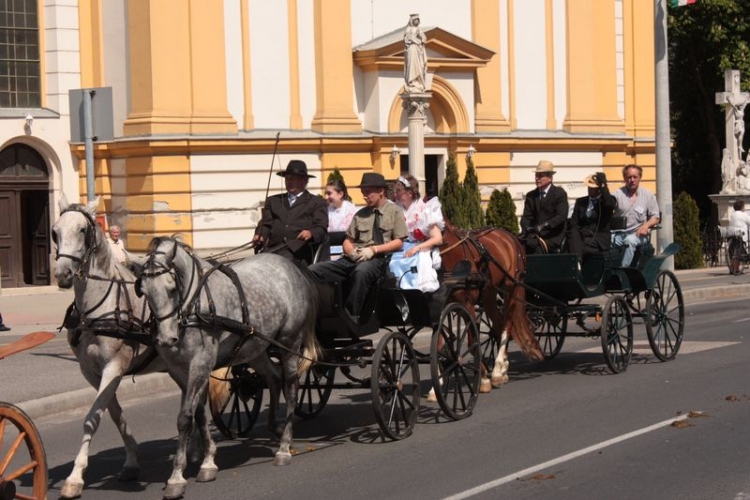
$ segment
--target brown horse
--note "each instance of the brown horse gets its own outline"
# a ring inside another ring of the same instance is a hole
[[[508,382],[508,369],[507,346],[510,337],[514,339],[528,359],[534,361],[543,360],[543,355],[536,338],[530,327],[526,312],[525,291],[522,281],[525,271],[525,253],[523,247],[514,235],[502,229],[496,228],[479,229],[467,232],[453,226],[447,219],[440,251],[444,269],[451,270],[459,261],[468,260],[472,266],[472,272],[480,282],[480,287],[469,287],[455,290],[449,300],[462,303],[476,319],[475,304],[481,304],[487,317],[491,323],[491,331],[499,346],[491,376],[491,386],[495,387]],[[483,392],[488,391],[485,370],[483,366]],[[498,293],[502,301],[502,307],[498,307]]]

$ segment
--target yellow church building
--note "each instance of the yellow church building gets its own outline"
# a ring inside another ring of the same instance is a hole
[[[524,193],[533,188],[533,169],[542,158],[556,164],[555,181],[574,198],[585,194],[582,178],[602,168],[616,182],[625,163],[643,166],[645,186],[655,191],[653,0],[50,0],[6,3],[22,12],[0,12],[0,25],[23,50],[6,50],[6,68],[0,67],[0,214],[0,263],[3,287],[50,283],[53,257],[48,228],[57,217],[59,197],[86,201],[84,144],[70,142],[70,89],[111,87],[114,138],[94,142],[95,190],[108,223],[121,225],[128,250],[143,251],[153,236],[178,233],[200,253],[206,254],[250,241],[270,182],[270,195],[283,189],[282,179],[270,173],[282,170],[291,159],[303,159],[314,176],[308,189],[319,194],[330,172],[338,167],[349,186],[356,186],[363,172],[376,171],[393,180],[408,167],[407,117],[402,105],[404,54],[403,32],[411,14],[419,12],[426,39],[430,101],[425,126],[423,179],[428,194],[435,194],[443,182],[447,160],[452,154],[463,173],[468,154],[476,167],[484,201],[494,189],[508,189],[521,210]]]

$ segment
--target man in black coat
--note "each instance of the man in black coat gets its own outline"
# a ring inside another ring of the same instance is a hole
[[[308,174],[306,164],[300,160],[291,160],[285,170],[276,174],[285,178],[286,192],[268,197],[263,208],[262,218],[256,229],[253,240],[261,251],[269,251],[308,265],[312,263],[314,252],[313,245],[319,245],[326,237],[328,225],[327,205],[323,198],[312,194],[306,190],[309,179],[315,177]]]
[[[611,222],[614,212],[617,207],[617,201],[610,193],[607,186],[607,180],[604,173],[599,172],[585,178],[584,183],[588,189],[588,196],[578,198],[575,203],[568,232],[568,245],[570,252],[579,255],[579,263],[585,255],[609,251],[611,239]]]
[[[526,194],[524,209],[520,222],[522,232],[521,237],[524,241],[527,254],[538,254],[558,251],[565,237],[565,225],[568,215],[568,199],[566,191],[562,188],[552,184],[552,179],[555,172],[554,165],[549,161],[543,160],[538,163],[535,172],[535,180],[537,188]]]

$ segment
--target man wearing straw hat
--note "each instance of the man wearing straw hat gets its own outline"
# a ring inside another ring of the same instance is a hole
[[[535,180],[537,188],[526,194],[524,209],[520,222],[522,232],[521,237],[524,241],[527,254],[537,254],[555,252],[559,250],[565,235],[565,224],[568,214],[568,199],[566,191],[562,188],[551,184],[555,173],[554,165],[550,161],[542,160],[538,164],[535,170]]]
[[[286,189],[285,193],[269,196],[266,200],[261,220],[256,229],[253,241],[260,251],[273,252],[305,265],[312,263],[313,257],[313,245],[321,244],[327,235],[328,221],[327,205],[322,197],[311,194],[306,189],[309,179],[315,177],[308,174],[306,163],[300,160],[291,160],[284,171],[277,172],[278,176],[284,177]]]
[[[578,198],[575,203],[568,230],[568,245],[570,252],[578,255],[580,263],[584,255],[600,253],[609,251],[611,239],[611,222],[617,203],[615,197],[611,195],[608,189],[606,176],[602,171],[585,177],[584,183],[588,189],[588,196]]]

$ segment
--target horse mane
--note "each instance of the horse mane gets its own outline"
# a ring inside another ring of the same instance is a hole
[[[180,239],[177,234],[170,236],[156,236],[152,239],[147,248],[146,251],[148,254],[152,253],[157,250],[160,245],[165,242],[170,241],[181,247],[190,254],[194,254],[192,247]]]

